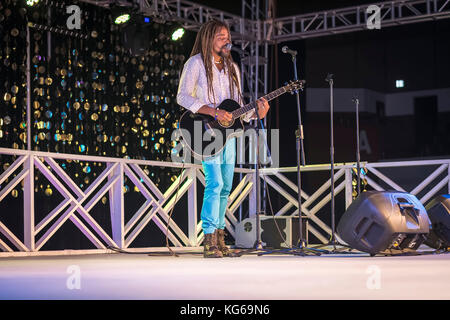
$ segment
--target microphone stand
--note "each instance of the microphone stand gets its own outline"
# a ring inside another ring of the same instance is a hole
[[[337,249],[337,245],[351,249],[353,249],[346,245],[342,244],[336,239],[335,212],[335,201],[334,178],[334,125],[333,121],[334,111],[333,88],[334,83],[333,78],[333,74],[328,74],[325,81],[329,83],[330,89],[330,163],[331,161],[330,170],[331,198],[331,238],[328,243],[319,246],[316,248],[331,246],[334,248],[326,253],[341,253],[340,250],[342,249]]]
[[[295,133],[296,137],[297,171],[298,196],[297,199],[298,203],[299,229],[299,238],[297,246],[291,249],[285,249],[273,250],[266,253],[290,253],[294,255],[304,256],[311,255],[316,255],[318,256],[327,251],[321,250],[311,248],[307,248],[305,244],[306,242],[303,235],[302,219],[302,215],[301,182],[301,165],[305,165],[304,143],[303,128],[301,114],[299,91],[295,89],[297,107],[298,121],[298,127]],[[288,50],[290,51],[282,52],[291,54],[294,70],[294,80],[297,81],[298,79],[297,65],[296,56],[297,52],[292,50]]]
[[[360,174],[360,142],[359,137],[360,139],[359,130],[359,99],[354,97],[353,102],[355,102],[356,108],[356,129],[357,149],[356,157],[357,161],[357,188],[358,196],[359,196],[361,192],[360,183],[361,179]]]
[[[272,250],[264,249],[262,243],[261,238],[260,214],[264,212],[261,211],[261,185],[259,173],[260,159],[260,131],[259,133],[260,117],[258,111],[258,106],[256,100],[255,103],[254,108],[257,119],[255,120],[257,121],[256,126],[254,126],[256,133],[256,140],[257,138],[256,147],[256,153],[255,151],[256,159],[255,169],[256,183],[256,239],[254,248],[242,251],[236,254],[240,257],[240,256],[248,254],[255,252],[262,251],[257,254],[261,255],[272,252]]]
[[[259,167],[259,146],[260,140],[259,125],[260,119],[258,111],[258,106],[255,100],[255,113],[257,117],[257,121],[255,129],[256,131],[256,137],[257,141],[256,146],[256,153],[255,151],[256,159],[255,169],[256,181],[256,226],[257,240],[255,246],[255,250],[259,251],[263,250],[260,231],[260,225],[261,203],[260,196],[261,188],[260,184]]]

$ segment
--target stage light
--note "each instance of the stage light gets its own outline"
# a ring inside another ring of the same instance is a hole
[[[125,23],[130,20],[130,15],[128,14],[122,14],[118,16],[114,19],[114,23],[117,24],[121,24]]]
[[[131,13],[136,10],[136,6],[131,6],[124,7],[126,6],[121,6],[116,2],[115,2],[111,4],[110,5],[112,20],[116,25],[126,24],[124,23],[128,22],[131,18]]]
[[[396,88],[403,88],[404,86],[404,80],[396,80]]]
[[[185,32],[185,29],[183,28],[177,28],[172,34],[171,39],[174,41],[176,41],[182,38]]]
[[[39,4],[39,0],[27,0],[26,3],[28,6],[33,6],[37,4],[38,2]]]

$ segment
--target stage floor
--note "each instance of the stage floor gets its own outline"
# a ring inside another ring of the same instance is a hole
[[[222,299],[226,300],[259,299],[291,300],[316,299],[450,299],[450,254],[391,257],[370,257],[366,254],[356,255],[328,255],[303,257],[287,255],[268,255],[264,256],[248,255],[237,258],[205,259],[198,255],[183,255],[179,257],[151,257],[144,255],[117,254],[113,253],[70,256],[47,256],[0,258],[0,299],[168,299],[173,300]]]

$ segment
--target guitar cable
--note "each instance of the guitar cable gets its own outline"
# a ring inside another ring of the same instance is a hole
[[[273,220],[281,239],[282,239],[287,248],[292,249],[292,245],[288,245],[286,237],[284,237],[278,224],[275,217],[271,201],[270,194],[267,182],[265,176],[263,174],[263,178],[268,198],[269,205],[272,217]],[[267,139],[264,139],[264,141],[268,154],[270,161],[271,164],[272,162],[271,152],[267,144]],[[260,124],[262,129],[265,130],[265,128],[262,120],[260,118]],[[259,164],[260,163],[256,164],[259,165]]]

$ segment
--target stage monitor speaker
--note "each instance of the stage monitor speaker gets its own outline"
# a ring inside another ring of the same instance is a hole
[[[429,246],[436,249],[442,249],[450,247],[450,195],[441,195],[433,199],[426,207],[427,212],[432,225],[429,235],[425,242]]]
[[[287,248],[291,246],[296,246],[299,238],[299,221],[298,217],[284,216],[260,216],[260,230],[261,240],[263,247],[276,249]],[[239,248],[254,248],[257,240],[256,231],[256,217],[249,218],[246,218],[236,225],[235,232],[235,245]],[[307,245],[308,242],[308,220],[306,217],[302,217],[303,237]],[[277,229],[277,224],[281,232],[281,234]],[[274,219],[276,220],[276,226]]]
[[[346,242],[352,248],[374,255],[378,253],[393,253],[418,250],[417,249],[425,240],[429,232],[430,226],[430,222],[425,208],[415,196],[404,192],[392,191],[368,191],[360,194],[351,204],[340,220],[337,229],[340,238]]]

